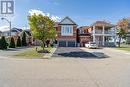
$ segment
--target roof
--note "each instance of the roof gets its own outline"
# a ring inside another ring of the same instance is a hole
[[[87,29],[91,27],[89,26],[83,26],[79,27],[79,29]]]
[[[31,30],[24,30],[24,33],[25,31],[27,35],[30,36],[32,35],[30,31]]]
[[[113,27],[114,25],[108,22],[104,21],[97,21],[91,25],[94,26],[102,26]]]
[[[55,23],[54,27],[58,27],[59,22],[55,22]]]
[[[12,28],[12,30],[16,30],[20,32],[24,31],[23,30],[19,28],[14,28],[16,27]]]
[[[64,24],[62,23],[67,19],[71,22],[73,23],[70,25],[77,25],[72,19],[67,16],[65,18],[61,20],[62,21],[58,23],[60,24]],[[67,24],[66,22],[65,24]]]

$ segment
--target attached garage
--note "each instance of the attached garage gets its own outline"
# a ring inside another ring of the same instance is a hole
[[[59,47],[66,47],[66,41],[59,41]]]
[[[75,47],[75,41],[68,41],[68,47]]]
[[[59,42],[58,46],[61,47],[76,47],[76,42],[74,41],[59,41]]]

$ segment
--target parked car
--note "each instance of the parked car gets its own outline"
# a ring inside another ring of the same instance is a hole
[[[85,46],[85,47],[89,48],[93,48],[94,49],[98,48],[97,44],[94,42],[88,42],[90,43],[86,43]]]

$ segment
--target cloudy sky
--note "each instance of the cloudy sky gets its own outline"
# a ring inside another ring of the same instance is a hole
[[[94,21],[99,20],[105,20],[111,22],[115,24],[119,19],[125,17],[129,17],[130,15],[130,0],[15,0],[15,14],[11,17],[7,17],[12,20],[12,26],[15,27],[27,27],[28,25],[27,16],[28,16],[30,12],[38,11],[39,12],[44,13],[49,16],[50,16],[54,19],[58,18],[62,18],[66,16],[70,16],[79,26],[82,25],[89,25],[93,23]],[[0,28],[3,27],[8,27],[8,23],[5,22],[7,21],[1,21],[0,19]]]

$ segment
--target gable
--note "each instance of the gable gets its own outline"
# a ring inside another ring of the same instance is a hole
[[[64,24],[62,25],[66,24],[75,25],[77,24],[68,17],[64,18],[59,24]]]

